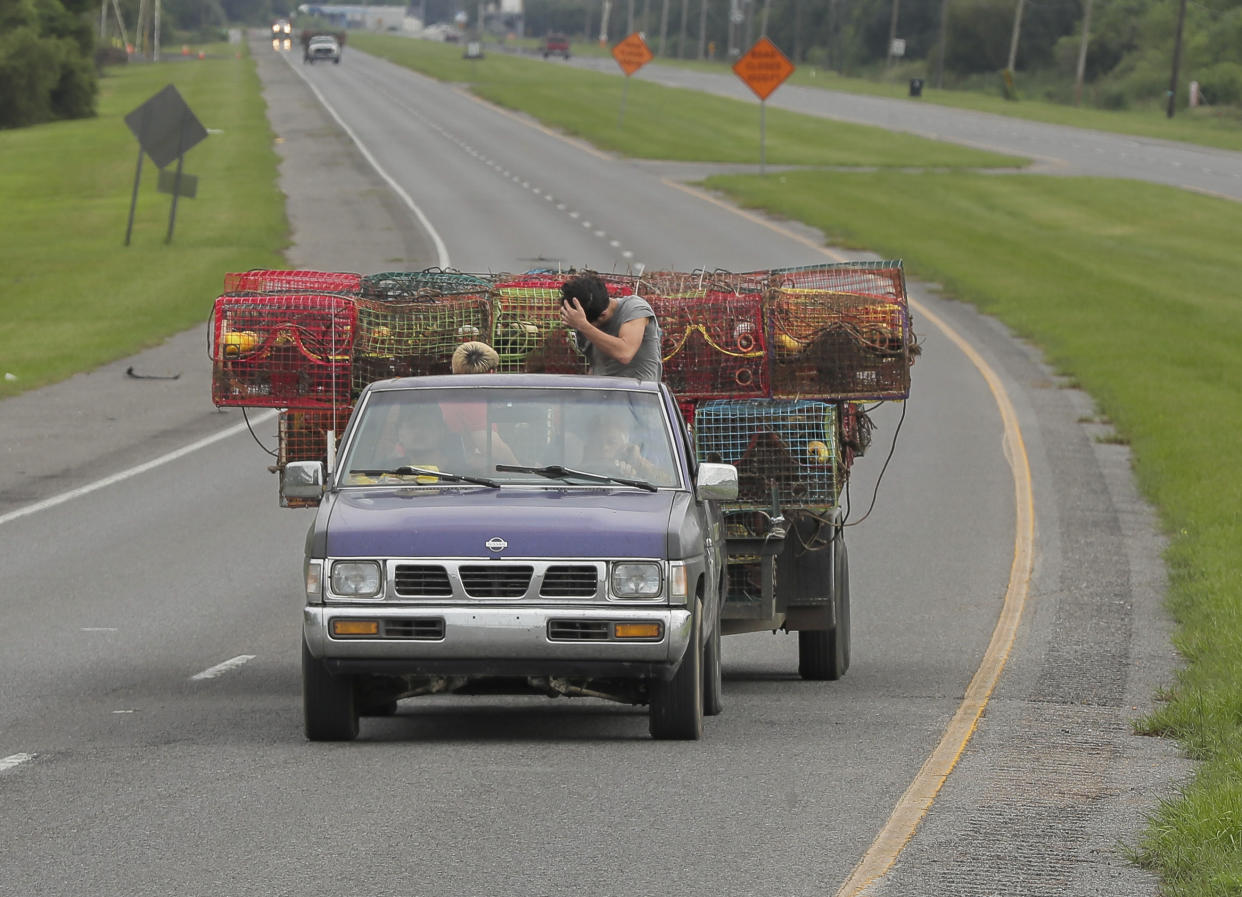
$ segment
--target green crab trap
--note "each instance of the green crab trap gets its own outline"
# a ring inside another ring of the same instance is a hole
[[[739,494],[736,500],[726,504],[729,509],[779,510],[788,507],[828,510],[836,505],[846,472],[841,453],[836,405],[818,401],[790,401],[766,399],[708,400],[697,404],[694,421],[698,460],[730,463],[738,468]]]
[[[223,294],[214,303],[208,350],[213,365],[212,394],[216,406],[248,406],[305,409],[331,407],[349,403],[351,357],[358,313],[352,299],[343,296],[310,293]]]
[[[769,395],[768,369],[766,357],[762,299],[759,293],[742,294],[712,290],[699,296],[654,294],[648,298],[662,330],[663,379],[680,399],[764,397]]]
[[[411,272],[384,272],[366,275],[362,278],[360,292],[363,298],[387,301],[403,301],[431,296],[470,293],[484,293],[490,288],[491,281],[487,278],[450,269],[430,268],[421,271]]]
[[[357,293],[362,281],[361,275],[355,273],[292,269],[288,270],[253,269],[245,272],[228,273],[225,277],[225,292],[282,292]]]
[[[420,299],[402,301],[361,298],[356,301],[358,312],[358,336],[355,343],[352,373],[352,390],[355,397],[372,381],[397,377],[451,373],[451,354],[462,341],[489,340],[492,329],[492,306],[487,294],[475,293],[430,296]]]
[[[572,331],[563,324],[560,317],[561,300],[560,286],[564,279],[539,275],[503,280],[497,283],[491,295],[495,314],[492,345],[499,355],[499,371],[508,372],[585,373],[589,368],[585,356],[579,351]]]
[[[909,394],[914,342],[906,303],[878,295],[809,288],[776,288],[769,291],[764,303],[771,353],[771,395],[782,399],[809,396],[832,399],[857,400],[905,399]]]

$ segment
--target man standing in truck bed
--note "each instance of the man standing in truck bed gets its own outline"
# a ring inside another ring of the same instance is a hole
[[[661,332],[653,310],[647,301],[634,294],[617,298],[610,296],[603,281],[595,274],[580,274],[562,283],[561,321],[575,330],[579,348],[586,355],[592,374],[658,381],[662,377]]]

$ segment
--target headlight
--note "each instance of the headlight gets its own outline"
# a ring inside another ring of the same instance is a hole
[[[332,564],[330,580],[332,594],[347,597],[373,597],[381,591],[382,583],[379,564],[374,561],[337,561]]]
[[[658,598],[662,591],[661,565],[654,563],[630,563],[614,563],[611,575],[611,591],[614,596],[620,598]]]

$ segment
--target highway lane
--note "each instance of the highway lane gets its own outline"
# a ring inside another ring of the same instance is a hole
[[[120,484],[0,526],[0,578],[8,621],[0,653],[0,757],[30,757],[0,773],[2,893],[596,894],[823,894],[843,883],[951,718],[990,637],[1008,580],[1014,540],[1014,492],[995,404],[977,369],[936,329],[916,320],[925,345],[899,440],[871,517],[849,532],[854,594],[854,666],[841,683],[800,683],[793,638],[762,633],[725,639],[726,712],[708,722],[705,741],[688,746],[650,743],[642,711],[593,701],[449,697],[407,702],[398,718],[366,721],[360,743],[310,746],[301,740],[297,666],[298,560],[308,512],[278,510],[267,460],[248,437],[238,436]],[[599,267],[806,264],[824,259],[800,233],[729,213],[623,162],[613,162],[426,81],[353,53],[347,65],[313,67],[305,74],[436,227],[451,263],[468,270],[509,270],[556,259]],[[1029,357],[988,323],[918,287],[918,300],[970,335],[1014,395],[1035,459],[1044,551],[1091,535],[1055,513],[1053,482],[1059,471],[1092,465],[1090,442],[1081,432],[1051,470],[1041,429],[1072,414],[1033,381]],[[897,405],[880,409],[873,453],[858,464],[850,495],[861,518],[900,416]],[[290,163],[283,183],[325,183],[333,167]],[[334,233],[329,218],[297,223],[308,242]],[[268,89],[297,90],[292,70],[267,69]],[[232,661],[216,678],[192,678]]]

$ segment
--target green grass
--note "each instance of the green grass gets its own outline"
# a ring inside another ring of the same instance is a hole
[[[5,199],[3,239],[0,243],[0,289],[5,313],[0,321],[0,372],[18,379],[0,379],[0,398],[55,381],[156,344],[171,334],[206,320],[225,271],[284,265],[279,253],[288,243],[288,226],[281,197],[275,188],[276,158],[253,63],[233,52],[208,59],[178,59],[154,65],[135,64],[111,69],[101,81],[98,118],[0,132],[0,193]],[[184,172],[198,177],[197,197],[179,199],[172,242],[166,245],[172,196],[156,191],[157,170],[148,157],[144,162],[131,242],[124,245],[138,153],[136,140],[123,121],[125,115],[169,84],[173,84],[204,127],[215,131],[186,154]]]
[[[720,176],[706,182],[745,206],[761,208],[820,227],[832,242],[904,259],[910,275],[942,284],[946,293],[973,303],[1043,347],[1051,364],[1088,390],[1123,442],[1131,444],[1140,489],[1156,505],[1172,541],[1166,557],[1171,577],[1170,606],[1180,625],[1175,642],[1190,665],[1142,730],[1177,737],[1204,766],[1185,795],[1162,806],[1137,853],[1142,862],[1159,870],[1170,894],[1235,896],[1242,881],[1242,583],[1237,560],[1242,538],[1242,400],[1242,357],[1236,339],[1242,332],[1242,304],[1236,287],[1238,204],[1157,186],[1124,181],[940,174],[795,172],[775,177]]]
[[[620,78],[495,52],[479,60],[467,60],[454,45],[383,35],[360,35],[350,41],[361,49],[441,80],[469,84],[474,94],[502,106],[525,112],[568,134],[586,138],[602,149],[637,158],[758,164],[760,160],[760,111],[758,102],[749,103],[668,87],[641,80]],[[765,115],[764,161],[771,165],[967,168],[1010,167],[1025,165],[1027,160],[858,125],[844,124],[769,107]]]

